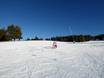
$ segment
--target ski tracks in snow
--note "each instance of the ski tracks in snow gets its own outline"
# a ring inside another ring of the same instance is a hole
[[[59,47],[55,49],[53,49],[48,45],[47,47],[43,46],[35,46],[35,48],[33,43],[33,45],[23,46],[20,50],[18,46],[17,52],[20,52],[21,55],[25,57],[25,58],[15,63],[12,63],[8,65],[3,66],[2,64],[0,67],[0,78],[104,78],[104,62],[103,57],[101,57],[102,54],[97,56],[92,53],[86,51],[86,49],[91,49],[88,51],[93,51],[90,47],[88,43],[88,45],[80,44],[68,44],[60,43]],[[100,51],[100,49],[96,50],[99,51]],[[96,48],[91,47],[94,49]],[[22,45],[24,45],[23,43]],[[11,55],[10,57],[12,57]],[[61,45],[62,44],[64,45]],[[24,52],[25,51],[27,52]],[[24,53],[21,53],[22,52]],[[18,55],[19,57],[19,54]]]

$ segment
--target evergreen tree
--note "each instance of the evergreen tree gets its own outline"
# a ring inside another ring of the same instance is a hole
[[[0,29],[0,41],[9,41],[10,39],[8,35],[6,30],[4,29]]]

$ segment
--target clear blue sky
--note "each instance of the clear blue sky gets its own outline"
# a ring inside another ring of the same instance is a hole
[[[23,31],[23,36],[24,38],[36,36],[43,37],[43,38],[47,37],[63,35],[69,35],[71,34],[68,28],[71,27],[73,31],[73,34],[93,34],[91,35],[100,34],[104,34],[104,1],[102,0],[0,0],[0,28],[5,27],[6,27],[11,24],[15,24],[20,25]]]

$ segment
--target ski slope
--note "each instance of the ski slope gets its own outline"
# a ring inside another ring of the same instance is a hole
[[[65,42],[58,42],[58,48],[54,49],[53,47],[52,49],[52,41],[18,41],[14,42],[0,42],[0,78],[104,78],[104,41],[93,41],[81,43],[74,43],[76,44]]]

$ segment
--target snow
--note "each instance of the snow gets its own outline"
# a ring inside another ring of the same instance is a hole
[[[104,78],[104,41],[92,41],[80,43],[74,43],[76,44],[65,42],[57,42],[58,44],[58,48],[54,49],[53,47],[52,49],[52,41],[17,41],[15,42],[0,42],[0,78]]]

